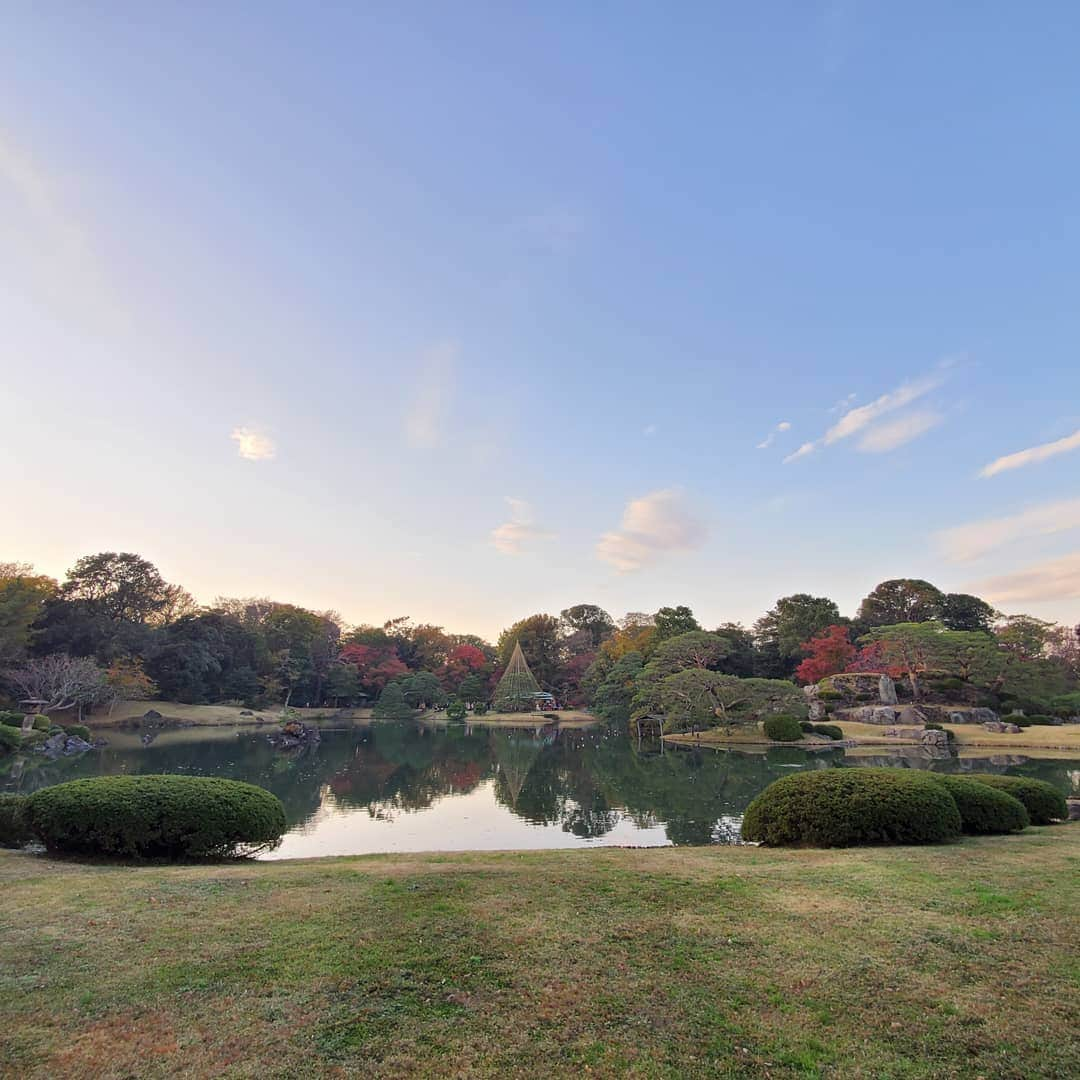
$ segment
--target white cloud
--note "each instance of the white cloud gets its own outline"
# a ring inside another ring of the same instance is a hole
[[[1016,514],[979,521],[941,531],[937,537],[938,543],[945,557],[955,562],[971,561],[1008,544],[1035,535],[1050,535],[1080,528],[1080,498],[1057,501],[1032,507]]]
[[[531,504],[521,498],[505,497],[510,510],[510,519],[493,530],[491,535],[493,544],[497,550],[504,554],[513,555],[520,554],[531,541],[551,537],[550,533],[534,525],[534,516]]]
[[[940,386],[943,381],[943,375],[933,374],[905,383],[865,405],[849,409],[825,433],[819,440],[805,443],[795,452],[784,459],[784,465],[806,456],[823,447],[829,446],[860,433],[878,421],[881,417],[905,407]],[[874,452],[882,452],[904,443],[909,438],[902,438],[904,431],[901,422],[888,426],[888,433],[877,440],[871,433],[865,436],[859,448]],[[901,440],[889,446],[891,438]],[[928,429],[924,427],[915,434]]]
[[[405,419],[405,435],[410,446],[420,449],[431,449],[440,444],[442,433],[442,426],[453,392],[453,381],[459,350],[457,343],[448,341],[439,343],[427,349],[423,355],[413,398]]]
[[[939,386],[942,381],[941,376],[928,376],[921,379],[906,383],[894,390],[882,395],[873,402],[849,410],[824,434],[823,443],[827,446],[856,434],[872,424],[882,416],[899,409],[913,402]]]
[[[1041,462],[1061,454],[1080,448],[1080,429],[1074,434],[1052,442],[1036,446],[998,458],[983,468],[979,475],[985,478],[991,477],[999,473]]]
[[[828,411],[831,413],[843,412],[847,410],[857,397],[857,393],[853,392],[834,404]]]
[[[793,461],[808,455],[815,451],[817,444],[811,441],[803,443],[799,448],[783,459],[783,465]]]
[[[669,489],[654,492],[630,501],[625,508],[620,529],[603,535],[597,543],[597,555],[621,573],[633,571],[654,562],[666,553],[695,549],[703,543],[706,535],[705,526],[692,511],[679,491]]]
[[[244,426],[233,429],[230,437],[237,445],[238,453],[241,458],[252,461],[260,461],[273,459],[276,454],[276,445],[270,436],[256,428]]]
[[[777,434],[786,432],[791,429],[791,423],[787,421],[781,421],[773,428],[763,441],[757,444],[757,449],[767,449],[775,442]]]
[[[1024,604],[1042,601],[1074,599],[1080,599],[1080,550],[1063,557],[1034,565],[1020,571],[973,584],[970,589],[995,604]]]
[[[911,441],[941,423],[944,418],[941,414],[928,410],[912,412],[886,423],[873,427],[865,433],[857,446],[860,451],[871,453],[879,453],[891,451]]]

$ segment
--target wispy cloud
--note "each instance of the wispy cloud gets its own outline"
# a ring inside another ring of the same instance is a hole
[[[944,418],[941,414],[928,410],[913,412],[886,423],[872,427],[864,434],[858,445],[859,450],[870,453],[881,453],[893,450],[911,441],[940,424]]]
[[[510,519],[493,530],[491,535],[493,546],[503,554],[512,555],[520,554],[531,541],[550,537],[552,534],[535,525],[533,509],[530,503],[522,499],[514,497],[505,497],[510,510]]]
[[[657,424],[649,423],[643,429],[643,435],[647,437],[651,437],[657,433]]]
[[[229,437],[237,444],[238,455],[243,459],[253,461],[261,461],[273,459],[276,455],[276,446],[272,438],[264,432],[254,427],[242,426],[234,429]]]
[[[9,135],[0,130],[0,233],[4,238],[3,266],[11,269],[13,287],[32,287],[37,295],[63,316],[113,328],[126,326],[128,317],[107,279],[103,264],[94,249],[84,218],[64,196],[58,179]]]
[[[764,440],[757,444],[757,449],[767,449],[774,443],[778,434],[786,432],[791,429],[791,423],[787,421],[781,421],[771,430]]]
[[[830,407],[828,411],[832,414],[840,412],[846,412],[857,398],[858,394],[853,392],[849,394],[844,398],[840,400]]]
[[[455,342],[448,341],[436,344],[426,350],[422,356],[413,397],[405,419],[405,435],[410,446],[420,449],[430,449],[439,445],[442,435],[442,426],[453,392],[453,382],[459,350]]]
[[[1003,472],[1042,462],[1054,457],[1080,448],[1080,429],[1071,435],[1049,443],[1039,445],[998,458],[987,465],[979,472],[981,477],[988,478]]]
[[[886,415],[897,411],[920,399],[942,384],[944,377],[941,373],[934,373],[905,383],[865,405],[849,409],[816,441],[805,443],[783,460],[785,464],[807,456],[819,449],[833,445],[865,431]],[[881,452],[902,444],[915,436],[900,438],[904,433],[902,426],[898,423],[889,426],[892,430],[880,439],[874,439],[870,433],[865,435],[859,445],[859,449],[869,452]],[[889,442],[894,439],[901,439],[890,447]]]
[[[621,573],[633,571],[656,561],[667,553],[690,550],[700,546],[706,538],[706,528],[678,490],[669,489],[653,492],[627,503],[619,530],[606,533],[597,541],[597,556],[613,566]]]
[[[970,589],[995,604],[1023,604],[1042,601],[1080,598],[1080,550],[1063,557],[1036,564],[1014,573],[1000,576],[973,584]]]
[[[982,520],[944,530],[937,535],[938,544],[945,557],[955,562],[971,561],[1018,540],[1037,535],[1051,535],[1080,528],[1080,497],[1034,506],[1015,514]]]

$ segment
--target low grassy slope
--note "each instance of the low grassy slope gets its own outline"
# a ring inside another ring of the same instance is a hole
[[[1080,1054],[1080,826],[1061,826],[941,847],[828,852],[717,848],[371,857],[279,863],[130,869],[0,853],[0,1074],[24,1077],[231,1076],[598,1076],[1073,1077]]]

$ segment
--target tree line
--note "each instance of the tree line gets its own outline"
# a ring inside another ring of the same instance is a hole
[[[831,599],[802,593],[781,598],[749,628],[731,621],[706,630],[688,606],[666,606],[653,613],[630,612],[618,620],[595,604],[576,604],[556,614],[536,613],[506,628],[495,643],[403,617],[350,627],[335,611],[317,611],[265,598],[222,598],[200,606],[183,587],[167,582],[151,562],[133,553],[105,552],[80,558],[60,582],[21,564],[0,564],[0,687],[11,705],[35,701],[44,712],[67,707],[104,708],[119,698],[158,698],[196,704],[234,702],[258,709],[277,705],[346,706],[376,702],[388,693],[393,705],[413,709],[456,703],[479,705],[487,702],[517,642],[539,684],[565,706],[589,706],[602,715],[629,715],[632,698],[640,709],[691,714],[705,710],[720,718],[746,709],[746,700],[780,702],[795,686],[841,670],[889,670],[917,680],[921,672],[945,672],[980,680],[998,696],[1045,708],[1080,685],[1080,639],[1076,630],[1023,615],[1005,616],[977,596],[944,593],[925,580],[895,579],[877,585],[848,619]]]

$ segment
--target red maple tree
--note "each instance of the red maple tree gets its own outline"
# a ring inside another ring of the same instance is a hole
[[[801,649],[809,655],[798,666],[795,673],[797,679],[804,684],[816,683],[826,676],[848,670],[848,666],[856,656],[857,651],[850,641],[847,627],[839,625],[831,625],[819,635],[801,645]]]

